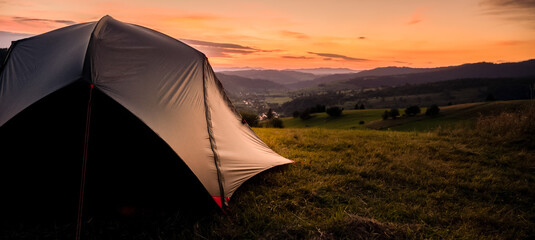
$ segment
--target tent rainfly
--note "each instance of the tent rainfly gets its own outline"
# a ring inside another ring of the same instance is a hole
[[[259,138],[242,119],[230,102],[204,54],[177,40],[151,29],[118,21],[107,15],[98,21],[73,25],[14,42],[10,48],[0,74],[0,128],[4,127],[20,113],[42,99],[75,83],[84,83],[88,91],[97,91],[110,98],[136,117],[168,145],[192,172],[220,207],[226,204],[238,187],[248,179],[268,168],[293,162],[275,153]],[[88,165],[97,160],[88,155]],[[91,98],[85,102],[85,106],[90,106]],[[81,157],[71,161],[83,161]],[[45,159],[49,162],[54,159]]]

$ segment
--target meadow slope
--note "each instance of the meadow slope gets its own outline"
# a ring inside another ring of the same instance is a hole
[[[84,223],[83,239],[351,239],[535,239],[535,121],[535,107],[531,105],[524,108],[478,117],[472,126],[459,125],[452,128],[440,128],[429,132],[347,129],[280,129],[258,128],[253,129],[265,143],[280,155],[296,161],[296,163],[271,169],[252,178],[239,188],[230,201],[230,209],[224,213],[212,206],[204,212],[178,212],[175,217],[157,221],[134,219],[117,219],[89,218]],[[38,239],[70,236],[74,229],[74,224],[58,226],[54,224],[45,229],[41,225],[31,229],[3,232],[4,239],[15,238]]]
[[[294,129],[255,129],[261,138],[278,153],[298,162],[289,166],[261,175],[242,186],[231,201],[232,209],[231,214],[218,216],[215,222],[210,221],[212,231],[199,234],[205,237],[230,238],[268,238],[368,239],[521,239],[535,236],[535,189],[535,153],[529,142],[511,144],[502,142],[503,139],[486,139],[476,135],[458,135],[441,132],[424,133],[362,130]]]

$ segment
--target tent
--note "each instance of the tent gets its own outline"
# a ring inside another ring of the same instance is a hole
[[[224,207],[238,187],[253,176],[267,169],[292,162],[276,153],[263,143],[235,110],[217,79],[204,54],[177,40],[156,31],[140,26],[121,22],[106,15],[97,22],[78,24],[14,42],[0,72],[0,172],[3,192],[11,191],[15,202],[23,200],[28,207],[47,198],[55,207],[77,204],[78,190],[85,187],[79,182],[87,181],[86,196],[103,201],[112,201],[117,198],[130,199],[134,197],[157,198],[162,202],[171,195],[186,199],[189,193],[183,189],[193,186],[202,186],[220,207]],[[187,180],[175,178],[190,173],[195,181],[180,184],[175,182]],[[150,192],[137,194],[138,187]],[[105,191],[99,199],[99,191]]]

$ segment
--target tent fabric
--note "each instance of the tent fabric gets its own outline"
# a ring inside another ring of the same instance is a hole
[[[241,184],[256,174],[272,167],[293,162],[272,151],[248,126],[244,125],[223,90],[204,54],[177,40],[156,31],[136,25],[124,23],[105,15],[100,21],[75,25],[16,42],[12,46],[6,63],[0,75],[0,127],[25,108],[51,93],[76,81],[87,81],[121,105],[137,117],[169,145],[191,170],[218,204],[225,204],[221,200],[230,198]]]

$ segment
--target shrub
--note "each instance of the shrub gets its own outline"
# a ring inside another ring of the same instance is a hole
[[[247,123],[249,126],[254,127],[258,126],[258,123],[259,119],[257,114],[246,112],[241,112],[242,120],[243,123]]]
[[[359,124],[362,125],[366,122],[363,121],[360,121]]]
[[[486,101],[495,101],[496,100],[494,96],[492,95],[494,94],[489,93],[486,98]]]
[[[296,118],[300,116],[300,115],[299,111],[294,111],[292,115],[295,119]]]
[[[399,110],[396,108],[392,108],[389,113],[389,115],[392,119],[396,119],[400,114],[399,115]]]
[[[411,106],[406,109],[405,110],[405,114],[409,116],[413,116],[418,114],[422,111],[421,110],[418,106],[414,105],[415,106]]]
[[[311,117],[310,113],[308,109],[304,111],[298,116],[303,120],[307,120],[311,118],[312,116]]]
[[[432,105],[428,108],[427,109],[425,114],[428,116],[434,116],[439,114],[440,110],[440,108],[435,104]]]
[[[356,104],[354,108],[355,109],[365,109],[365,106],[362,104],[358,105],[360,104]]]
[[[331,107],[327,109],[326,108],[326,112],[329,116],[334,117],[338,117],[342,115],[343,108],[335,107]]]

